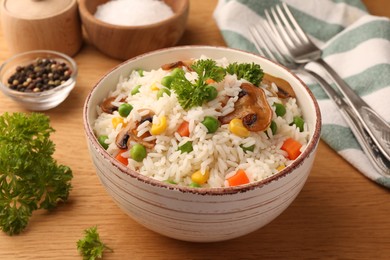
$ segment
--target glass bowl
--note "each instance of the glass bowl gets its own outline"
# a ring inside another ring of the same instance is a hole
[[[65,100],[75,86],[78,72],[77,66],[74,60],[65,54],[59,52],[46,50],[36,50],[22,53],[13,56],[3,63],[0,68],[0,88],[2,92],[25,108],[32,111],[41,111],[48,110],[57,106]],[[12,89],[8,81],[11,76],[15,73],[17,68],[23,66],[27,66],[38,59],[49,59],[54,60],[59,63],[65,63],[70,70],[70,77],[66,81],[55,87],[48,90],[44,90],[40,92],[24,92]]]

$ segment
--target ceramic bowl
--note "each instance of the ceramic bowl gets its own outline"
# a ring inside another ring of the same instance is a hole
[[[85,130],[90,154],[98,176],[105,189],[122,210],[141,224],[150,229],[166,236],[181,240],[200,242],[222,241],[242,236],[258,229],[273,220],[289,206],[300,192],[305,183],[313,164],[320,136],[321,122],[319,107],[314,97],[306,85],[291,72],[284,67],[262,57],[241,51],[222,47],[200,46],[185,46],[164,49],[136,57],[125,62],[106,74],[91,91],[86,100],[83,113]],[[129,169],[110,156],[99,144],[94,134],[92,127],[94,121],[97,117],[97,107],[115,86],[121,76],[128,76],[132,70],[142,68],[146,70],[158,69],[162,64],[199,57],[205,55],[213,59],[227,58],[229,62],[254,62],[261,65],[264,71],[273,75],[287,80],[292,86],[297,96],[297,99],[309,128],[310,136],[307,147],[293,163],[278,173],[264,180],[241,186],[222,188],[194,188],[174,185],[151,179]]]
[[[189,0],[167,0],[163,1],[173,10],[174,15],[166,20],[148,25],[130,26],[115,25],[107,23],[95,18],[94,14],[96,13],[97,7],[107,2],[109,0],[79,0],[79,7],[82,23],[87,33],[89,41],[99,49],[103,53],[113,58],[124,60],[146,52],[166,47],[174,46],[181,37],[185,29],[189,11]]]
[[[0,88],[4,94],[20,104],[23,107],[28,110],[35,111],[41,111],[48,110],[57,106],[65,100],[75,86],[78,72],[77,66],[74,60],[69,56],[59,52],[47,50],[35,50],[14,55],[3,63],[0,68]],[[26,66],[32,63],[38,58],[45,59],[53,59],[61,63],[65,63],[71,71],[70,77],[67,81],[52,89],[39,92],[21,92],[10,88],[8,81],[11,75],[15,73],[17,67],[22,66]]]

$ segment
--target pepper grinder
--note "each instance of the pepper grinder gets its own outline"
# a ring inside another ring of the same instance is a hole
[[[79,16],[77,0],[2,0],[1,11],[1,19],[4,37],[9,50],[13,54],[33,50],[52,50],[61,52],[73,57],[80,49],[82,42],[81,21]]]

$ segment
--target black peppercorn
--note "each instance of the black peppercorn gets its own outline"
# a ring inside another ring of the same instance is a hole
[[[52,89],[59,86],[68,80],[71,76],[72,72],[66,63],[62,62],[52,59],[38,58],[32,63],[25,66],[18,66],[15,71],[15,73],[10,76],[8,80],[9,88],[22,92],[40,92]]]

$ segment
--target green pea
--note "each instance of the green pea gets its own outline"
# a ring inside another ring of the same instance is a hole
[[[210,101],[214,100],[217,97],[218,93],[217,89],[213,86],[210,86],[210,85],[206,87],[206,92],[208,93],[207,100]]]
[[[253,145],[246,147],[242,144],[240,146],[245,153],[248,151],[249,151],[253,152],[255,148],[255,145]]]
[[[109,145],[106,143],[105,142],[108,138],[108,136],[106,135],[102,135],[98,137],[98,141],[101,146],[105,149],[107,149]]]
[[[215,133],[217,130],[219,126],[219,120],[214,117],[210,116],[206,116],[202,122],[203,125],[208,129],[208,133]]]
[[[170,75],[163,77],[161,81],[161,84],[166,87],[169,88],[170,88],[170,86],[173,80],[173,77]]]
[[[183,153],[189,153],[193,151],[193,148],[192,143],[193,142],[189,141],[184,144],[178,147],[178,150],[182,151],[180,152]]]
[[[161,98],[162,97],[164,93],[168,95],[169,97],[171,94],[171,93],[169,89],[167,88],[161,88],[157,93],[157,99]]]
[[[132,159],[138,162],[140,162],[146,157],[147,153],[146,149],[143,145],[139,144],[136,144],[132,146],[130,150],[130,154]]]
[[[188,186],[191,187],[195,188],[199,188],[202,186],[197,183],[193,182]]]
[[[274,103],[273,105],[275,108],[275,112],[277,116],[283,117],[286,113],[286,109],[284,105],[280,103]]]
[[[144,70],[142,69],[138,69],[137,71],[140,76],[143,77],[144,75]]]
[[[119,115],[122,117],[127,117],[130,113],[133,108],[133,106],[127,103],[123,103],[125,104],[121,104],[118,109]]]
[[[171,184],[175,184],[176,186],[177,183],[175,181],[168,179],[163,182],[165,182]]]
[[[174,69],[173,69],[170,75],[172,78],[178,77],[176,76],[184,72],[181,68],[176,68]]]
[[[304,128],[304,122],[303,118],[299,116],[296,116],[293,118],[293,122],[289,125],[296,125],[297,128],[299,128],[300,132],[303,132]]]
[[[141,86],[142,85],[138,85],[131,90],[131,95],[135,95],[135,94],[139,93],[139,90]]]
[[[277,127],[278,129],[276,122],[275,121],[271,121],[270,127],[273,135],[275,135],[277,131]]]

